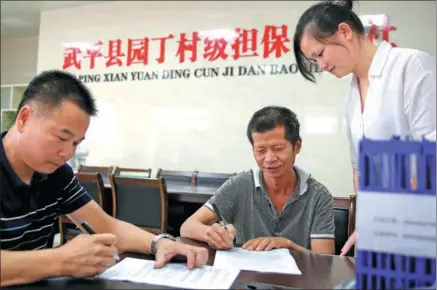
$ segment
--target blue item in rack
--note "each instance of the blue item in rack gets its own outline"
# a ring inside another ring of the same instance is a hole
[[[357,249],[356,272],[356,289],[411,289],[435,286],[436,277],[436,143],[429,141],[416,141],[394,138],[387,141],[376,141],[364,139],[360,142],[359,159],[359,193],[357,197]],[[412,186],[412,180],[417,177],[417,185]]]

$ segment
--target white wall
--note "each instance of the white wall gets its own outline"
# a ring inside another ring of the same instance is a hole
[[[317,85],[307,82],[298,74],[282,75],[225,77],[143,81],[101,82],[88,84],[99,102],[100,116],[94,120],[82,148],[90,152],[86,163],[94,165],[113,165],[144,168],[151,167],[154,171],[158,168],[220,172],[236,172],[255,166],[250,146],[245,134],[246,125],[254,111],[266,105],[284,105],[296,112],[302,125],[303,148],[296,163],[310,172],[328,187],[335,196],[347,196],[353,192],[348,146],[342,123],[342,103],[348,84],[348,78],[340,80],[326,74],[322,74]],[[79,75],[88,73],[101,75],[110,72],[149,71],[180,68],[193,70],[203,67],[218,67],[223,71],[225,66],[272,64],[294,64],[292,50],[280,58],[271,57],[267,59],[260,57],[232,60],[209,62],[202,59],[203,43],[199,47],[199,61],[179,64],[176,57],[178,35],[184,32],[190,34],[194,31],[213,31],[219,29],[258,28],[261,36],[265,25],[289,25],[288,37],[292,38],[297,18],[314,2],[304,1],[279,1],[239,2],[235,1],[181,2],[136,2],[120,1],[110,3],[42,13],[39,42],[38,71],[63,67],[64,47],[74,43],[81,45],[91,45],[100,40],[104,43],[102,51],[104,57],[108,52],[108,41],[118,39],[122,40],[124,53],[128,38],[162,37],[172,33],[176,37],[167,43],[166,61],[159,65],[154,59],[160,54],[156,43],[150,45],[150,61],[147,66],[139,65],[105,68],[105,59],[97,59],[95,68],[90,70],[88,59],[82,59],[83,66],[81,70],[71,68],[67,70]],[[396,2],[364,1],[359,6],[359,14],[388,14],[398,30],[390,35],[390,40],[399,46],[420,48],[435,56],[435,2],[403,1]],[[258,39],[259,50],[262,54],[262,39]],[[79,21],[70,15],[81,15]]]
[[[37,71],[38,40],[38,36],[37,35],[32,37],[15,38],[1,39],[1,85],[20,84],[27,84],[35,75]]]

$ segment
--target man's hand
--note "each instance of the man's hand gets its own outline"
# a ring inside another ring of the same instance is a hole
[[[346,256],[347,254],[356,242],[356,232],[354,231],[349,238],[341,250],[341,252],[340,256]]]
[[[243,246],[244,249],[251,251],[268,251],[274,249],[287,248],[291,248],[292,242],[289,240],[285,238],[281,237],[262,237],[258,238],[252,239],[246,242]]]
[[[117,253],[117,250],[114,246],[116,239],[115,235],[111,234],[97,234],[93,235],[80,235],[70,241],[61,247],[57,249],[60,265],[60,276],[84,277],[93,276],[101,273],[116,262],[114,257]]]
[[[233,242],[236,235],[236,230],[234,226],[229,224],[227,225],[225,230],[219,223],[215,223],[207,228],[205,240],[211,248],[218,250],[225,250],[233,248]]]
[[[176,255],[183,255],[187,257],[187,267],[190,269],[201,266],[205,265],[208,259],[208,251],[204,248],[187,245],[179,242],[175,242],[165,238],[157,241],[157,248],[155,264],[155,268],[161,268]]]

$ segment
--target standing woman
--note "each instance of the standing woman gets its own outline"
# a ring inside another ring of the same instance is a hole
[[[346,120],[355,192],[357,192],[358,180],[357,151],[359,140],[364,136],[370,139],[390,139],[393,135],[408,136],[419,139],[424,137],[435,139],[436,133],[436,62],[434,58],[425,52],[413,49],[392,47],[388,42],[384,41],[377,46],[367,39],[363,25],[359,18],[352,10],[353,1],[326,1],[315,4],[305,11],[299,20],[295,30],[294,41],[294,52],[297,64],[302,75],[311,82],[315,82],[315,78],[310,69],[312,63],[316,63],[324,70],[340,78],[344,77],[352,73],[353,77],[346,98]],[[356,237],[354,232],[342,249],[341,255],[345,255],[355,243]]]

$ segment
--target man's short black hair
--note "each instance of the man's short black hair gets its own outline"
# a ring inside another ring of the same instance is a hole
[[[70,101],[76,105],[90,116],[94,116],[97,114],[97,110],[94,98],[88,88],[78,79],[73,75],[67,72],[58,70],[51,70],[42,72],[34,77],[27,87],[24,93],[21,101],[18,107],[18,111],[25,105],[33,101],[41,102],[51,108],[57,107],[64,101]]]
[[[250,142],[253,145],[252,133],[256,132],[261,133],[271,130],[279,126],[284,126],[285,130],[285,138],[290,141],[293,147],[297,141],[301,139],[299,132],[300,125],[296,115],[294,112],[287,108],[278,106],[267,106],[255,112],[250,121],[247,128],[247,135]]]

